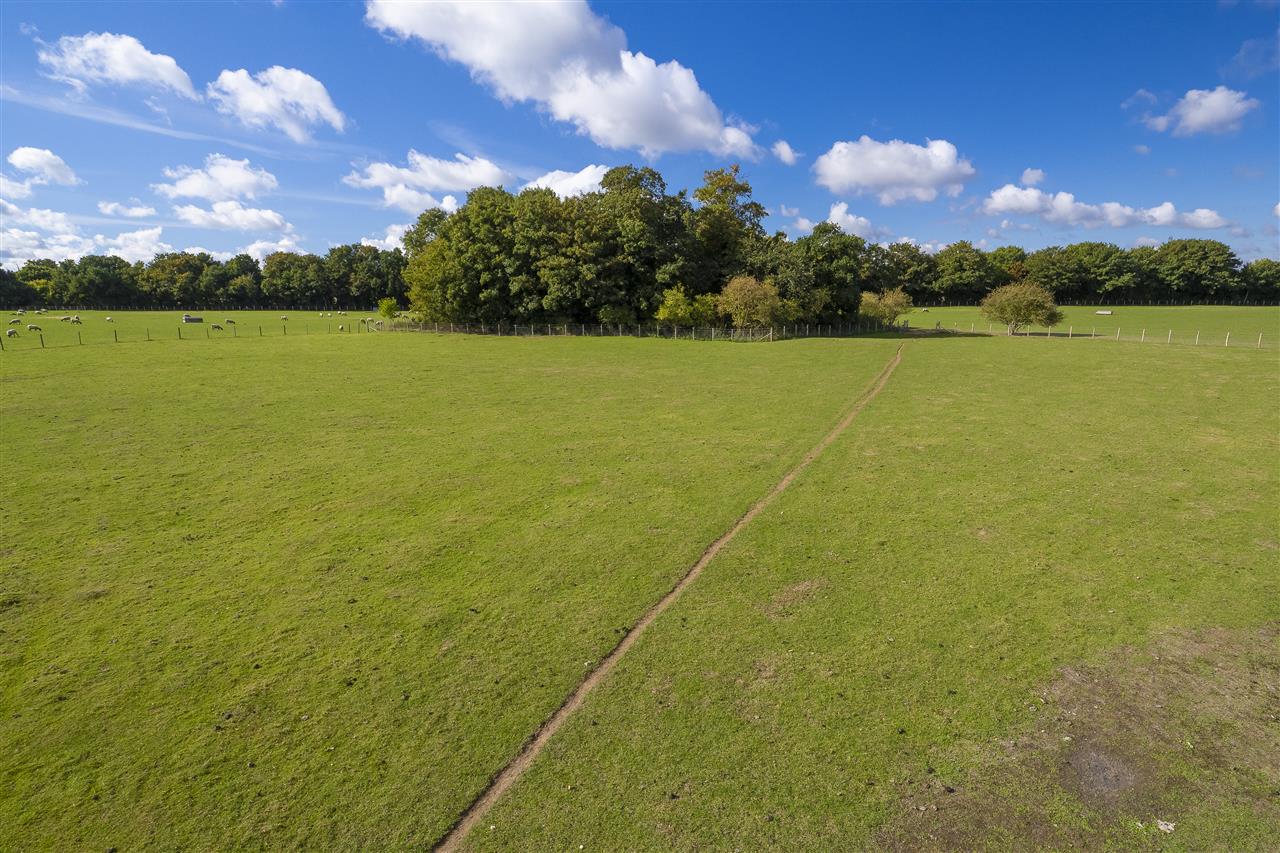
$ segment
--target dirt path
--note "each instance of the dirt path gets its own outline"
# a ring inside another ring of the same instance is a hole
[[[857,399],[840,422],[726,532],[713,542],[674,587],[640,617],[633,627],[584,679],[562,704],[525,743],[520,752],[494,776],[487,787],[471,804],[434,848],[439,851],[454,851],[504,794],[527,770],[548,742],[582,704],[589,693],[602,682],[643,633],[697,578],[723,547],[765,509],[813,462],[842,434],[855,418],[883,389],[901,360],[903,348],[901,344],[894,355]]]

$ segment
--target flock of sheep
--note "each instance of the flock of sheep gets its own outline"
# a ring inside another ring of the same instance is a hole
[[[27,313],[22,308],[14,312],[15,316],[9,320],[9,326],[20,325],[25,321],[21,317]],[[13,328],[8,328],[5,332],[6,338],[14,338],[19,337],[18,329]],[[39,325],[31,323],[26,323],[26,329],[30,332],[41,332],[42,328]],[[36,313],[42,315],[46,313],[46,309],[38,309]],[[73,322],[80,323],[79,317],[76,317]],[[71,319],[69,318],[60,318],[63,319]]]

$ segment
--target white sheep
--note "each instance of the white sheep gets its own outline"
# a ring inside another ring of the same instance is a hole
[[[108,316],[104,318],[106,322],[114,322],[112,316]]]
[[[287,321],[288,319],[289,318],[285,315],[281,315],[280,319],[283,321]]]
[[[82,324],[81,318],[77,315],[71,318],[70,322],[74,325],[78,325]]]
[[[15,338],[19,336],[17,329],[10,328],[6,330],[6,337]]]
[[[215,330],[222,331],[223,327],[216,323],[210,325],[211,330]]]
[[[230,318],[229,318],[224,321],[225,324],[230,325],[235,325],[235,320]]]
[[[70,322],[72,318],[70,315],[59,316],[58,319],[61,322]]]
[[[27,324],[26,329],[30,332],[40,332],[43,330],[40,326],[33,324]]]
[[[21,319],[15,317],[9,321],[9,325],[13,325],[22,323]]]
[[[344,331],[344,326],[343,324],[339,324],[338,328],[339,332]]]

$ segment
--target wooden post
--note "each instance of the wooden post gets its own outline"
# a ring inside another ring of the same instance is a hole
[[[178,329],[178,339],[181,340],[182,338],[181,330],[181,326],[179,326]]]
[[[149,332],[149,328],[147,329],[146,330],[146,338],[149,342],[151,340]]]
[[[1120,338],[1120,329],[1118,326],[1116,333],[1115,339],[1118,341]]]
[[[1224,347],[1229,345],[1230,333],[1229,330],[1226,334],[1226,337],[1224,343]]]
[[[1145,329],[1143,329],[1141,334],[1140,343],[1144,343],[1145,341]]]
[[[1167,338],[1167,344],[1171,344],[1172,332],[1173,331],[1169,330]]]
[[[1261,350],[1262,346],[1263,333],[1260,333],[1259,336],[1258,341],[1257,348]]]
[[[263,330],[261,326],[259,326],[260,337],[263,336]]]
[[[1070,340],[1073,336],[1073,326],[1069,326],[1069,332],[1068,336]]]
[[[1195,345],[1198,346],[1200,337],[1200,332],[1199,329],[1196,333],[1195,341]]]
[[[41,342],[41,348],[45,348],[45,344],[44,339],[42,334],[39,334],[40,344]]]

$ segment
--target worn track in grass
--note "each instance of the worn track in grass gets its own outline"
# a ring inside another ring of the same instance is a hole
[[[698,577],[705,568],[730,541],[771,503],[844,432],[856,417],[883,389],[902,358],[902,345],[857,399],[836,426],[719,538],[709,545],[699,558],[669,592],[645,612],[614,648],[586,676],[560,706],[527,740],[517,755],[497,772],[488,784],[434,847],[439,851],[453,851],[515,782],[524,774],[554,735],[578,709],[592,690],[604,680],[641,635]]]

